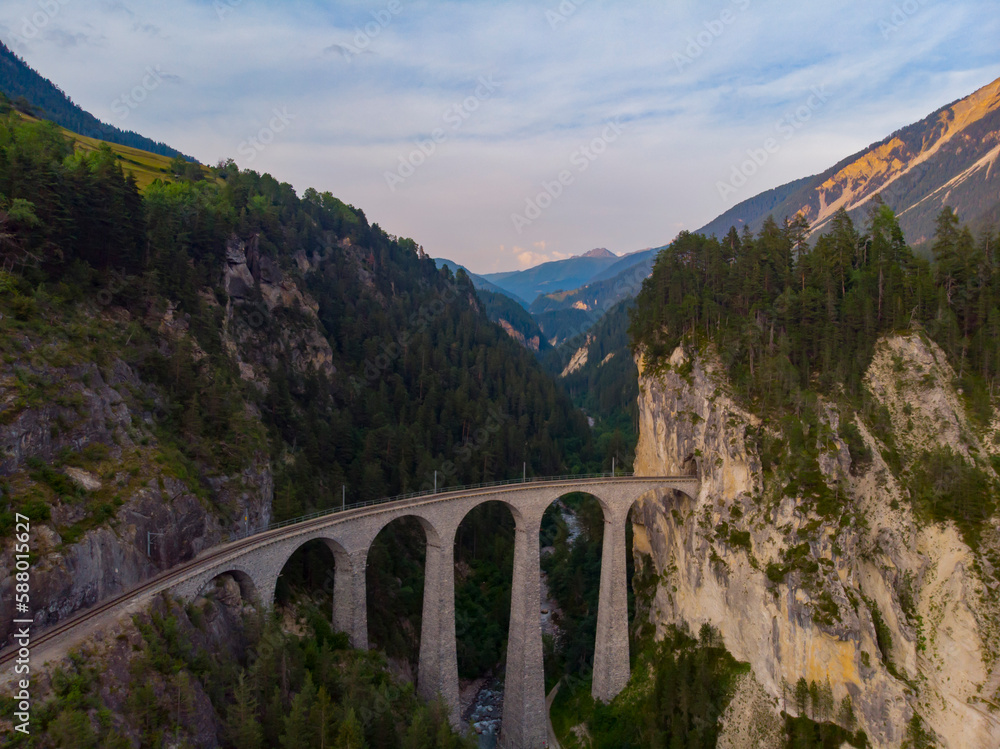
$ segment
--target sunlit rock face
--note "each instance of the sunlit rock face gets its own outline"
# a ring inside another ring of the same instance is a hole
[[[942,747],[1000,746],[1000,719],[994,709],[1000,680],[996,667],[1000,625],[990,549],[996,545],[996,529],[985,531],[980,550],[972,552],[953,525],[921,523],[913,514],[905,484],[907,461],[931,444],[953,444],[955,451],[983,468],[996,447],[995,432],[979,434],[971,427],[952,384],[956,377],[939,348],[919,334],[890,337],[880,343],[866,377],[866,388],[887,411],[904,467],[893,470],[882,457],[884,447],[859,414],[854,420],[872,458],[855,466],[841,430],[844,411],[821,398],[810,440],[817,440],[820,479],[839,495],[837,517],[817,515],[815,503],[789,489],[787,474],[762,470],[761,445],[789,441],[778,420],[764,420],[740,405],[711,349],[692,356],[678,347],[667,364],[651,369],[640,358],[639,439],[635,465],[637,475],[699,474],[702,488],[697,500],[646,496],[634,516],[637,563],[646,555],[659,578],[649,617],[661,632],[669,625],[686,626],[695,633],[706,622],[719,630],[731,654],[752,667],[723,719],[723,746],[770,746],[783,711],[798,715],[794,689],[800,679],[816,683],[820,701],[805,710],[815,719],[848,724],[847,697],[858,725],[876,747],[901,747],[915,712]]]

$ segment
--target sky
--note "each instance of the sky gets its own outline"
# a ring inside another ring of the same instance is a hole
[[[837,3],[781,0],[644,1],[316,0],[5,0],[0,8],[0,39],[87,110],[106,122],[160,140],[210,165],[232,157],[241,167],[271,174],[302,192],[310,186],[360,208],[390,234],[412,237],[432,256],[453,259],[480,273],[518,269],[604,247],[619,255],[666,244],[682,229],[696,230],[733,205],[772,187],[818,172],[1000,76],[1000,18],[994,0],[843,0]],[[755,153],[761,166],[745,184],[734,187],[733,169]],[[761,148],[772,137],[779,144],[772,154]]]

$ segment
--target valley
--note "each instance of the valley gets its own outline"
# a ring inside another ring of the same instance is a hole
[[[0,748],[109,749],[432,749],[631,749],[904,749],[1000,747],[1000,198],[1000,80],[955,76],[971,92],[855,153],[809,140],[834,166],[763,190],[694,231],[677,222],[668,201],[652,238],[615,222],[623,162],[638,176],[662,169],[650,156],[667,138],[628,116],[613,143],[590,134],[567,150],[588,160],[516,240],[490,256],[459,241],[469,223],[490,240],[499,221],[484,220],[472,202],[491,202],[454,175],[499,123],[525,118],[522,148],[533,149],[532,108],[506,109],[521,92],[511,78],[443,110],[462,121],[409,138],[411,172],[382,201],[364,190],[375,158],[361,153],[418,109],[408,97],[453,74],[429,64],[407,83],[407,96],[346,98],[331,109],[303,109],[255,152],[260,172],[225,156],[209,166],[156,139],[100,121],[14,52],[0,44],[0,584]],[[326,77],[374,91],[407,38],[440,40],[417,21],[437,11],[391,3],[360,20],[351,47],[294,35],[309,86]],[[157,108],[198,77],[180,65],[112,100],[176,133]],[[733,40],[745,16],[727,10],[685,42],[684,69]],[[387,217],[425,221],[427,194],[457,238],[434,248],[385,229]],[[329,170],[310,188],[284,180],[282,169],[312,147]],[[220,48],[263,11],[231,3],[218,12]],[[323,154],[346,101],[352,125],[337,136],[358,152],[328,165]],[[604,9],[563,5],[545,26],[568,32]],[[694,191],[689,163],[677,155],[674,201]],[[736,91],[745,115],[775,90],[748,86]],[[171,50],[172,38],[130,20],[126,34],[142,34]],[[533,157],[543,171],[563,154],[553,147]],[[61,3],[39,28],[75,17]],[[511,194],[539,188],[511,171]],[[296,17],[271,18],[278,39]],[[60,55],[86,43],[67,35]],[[509,18],[487,30],[521,27]]]

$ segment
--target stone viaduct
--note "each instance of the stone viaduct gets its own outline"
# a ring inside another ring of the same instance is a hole
[[[474,507],[491,500],[507,504],[515,520],[516,534],[501,746],[521,749],[545,746],[547,736],[540,615],[540,531],[543,514],[551,503],[570,492],[585,492],[595,497],[603,508],[605,521],[592,696],[607,702],[629,682],[629,658],[626,562],[626,524],[630,508],[642,495],[655,490],[676,490],[696,498],[700,482],[694,477],[603,477],[533,481],[426,495],[344,510],[258,534],[236,548],[186,572],[170,588],[177,596],[194,599],[220,574],[233,574],[246,598],[257,596],[266,607],[272,604],[278,577],[289,558],[306,543],[320,539],[334,555],[333,628],[347,633],[354,648],[368,648],[366,573],[368,551],[379,532],[393,521],[405,517],[416,517],[426,533],[425,581],[418,670],[418,692],[427,699],[440,695],[450,707],[452,724],[459,725],[459,701],[454,600],[454,544],[459,524]]]

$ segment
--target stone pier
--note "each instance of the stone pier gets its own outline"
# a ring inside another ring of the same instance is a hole
[[[540,529],[544,508],[533,507],[529,513],[515,515],[516,526],[510,622],[505,675],[504,698],[501,733],[501,747],[542,747],[547,739],[547,721],[545,701],[541,620],[540,561]]]
[[[628,599],[626,561],[626,527],[629,507],[614,507],[610,512],[606,510],[602,555],[601,574],[592,687],[592,696],[597,700],[609,702],[625,687],[630,678],[628,620]]]
[[[696,498],[700,487],[696,477],[602,477],[586,479],[543,480],[422,496],[338,512],[259,534],[207,555],[203,562],[178,571],[163,587],[181,597],[196,598],[219,574],[234,574],[267,605],[271,605],[278,576],[289,558],[307,542],[323,540],[335,557],[333,627],[348,634],[352,647],[368,648],[368,623],[366,577],[368,551],[379,532],[395,519],[415,516],[426,533],[425,583],[418,672],[418,693],[427,700],[440,696],[449,707],[452,724],[459,725],[459,706],[454,597],[454,546],[458,526],[473,508],[490,500],[508,505],[517,523],[501,746],[513,749],[535,749],[545,746],[547,736],[541,627],[539,535],[542,516],[550,504],[567,493],[586,492],[599,499],[605,515],[605,526],[592,694],[598,700],[611,701],[629,681],[629,661],[626,559],[626,525],[630,508],[642,495],[670,496],[662,490],[676,490]]]

